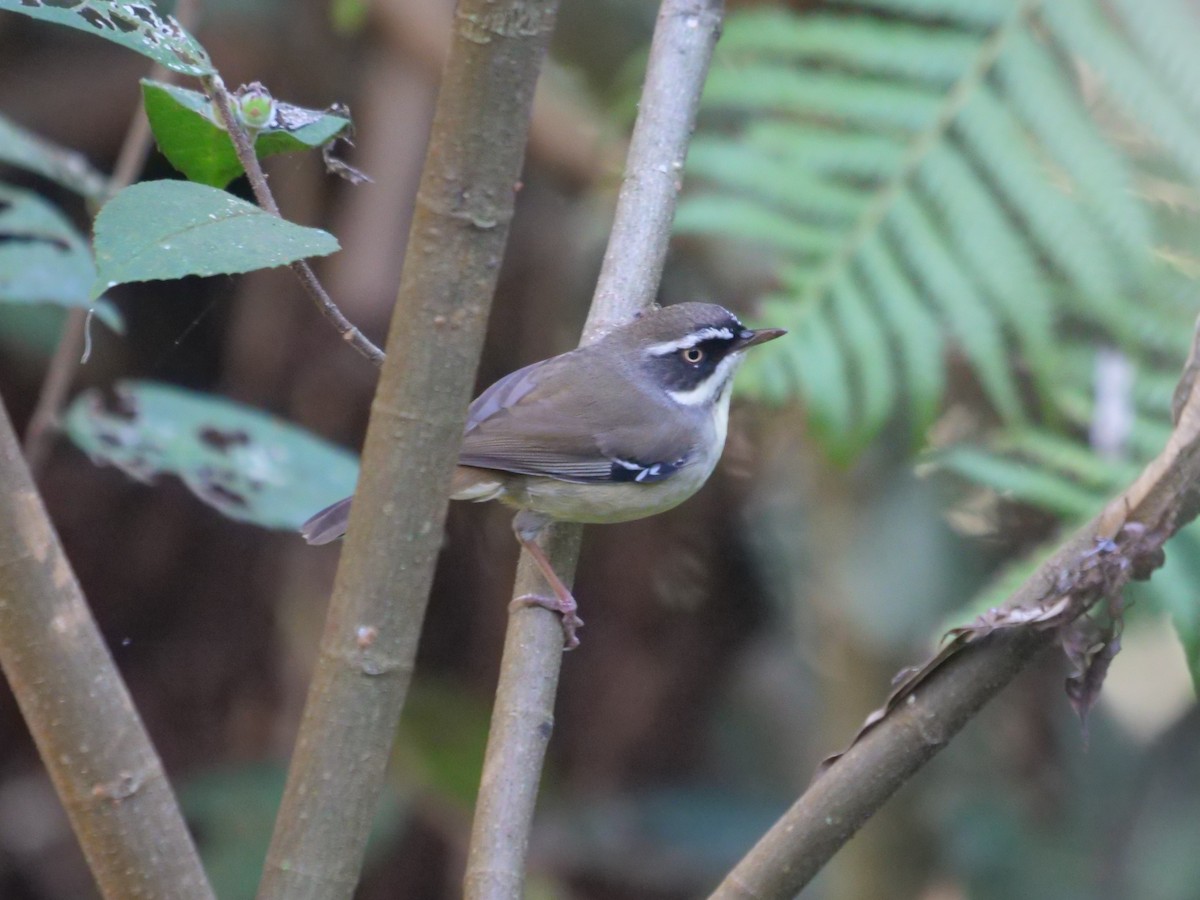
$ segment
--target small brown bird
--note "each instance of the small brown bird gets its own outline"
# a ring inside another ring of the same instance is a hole
[[[655,309],[612,331],[596,342],[523,368],[495,382],[470,405],[450,498],[477,502],[495,499],[520,510],[512,523],[519,542],[529,551],[556,597],[526,596],[518,602],[543,606],[562,614],[566,648],[577,646],[577,604],[535,539],[551,520],[585,523],[614,523],[646,517],[673,508],[696,492],[711,475],[724,447],[733,377],[746,349],[786,334],[782,329],[748,330],[729,310],[717,305],[693,302]],[[351,497],[318,512],[300,530],[310,544],[325,544],[346,533]]]

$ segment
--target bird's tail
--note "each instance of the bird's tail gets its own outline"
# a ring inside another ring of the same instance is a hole
[[[329,543],[343,536],[347,529],[352,497],[347,497],[327,507],[314,515],[301,526],[300,532],[308,544],[317,545]]]

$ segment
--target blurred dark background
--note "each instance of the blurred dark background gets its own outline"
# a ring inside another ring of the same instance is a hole
[[[806,785],[819,759],[843,746],[901,666],[914,662],[1003,559],[1048,527],[1036,513],[1010,508],[1005,529],[975,535],[952,484],[914,477],[907,439],[887,434],[852,465],[833,465],[806,441],[801,410],[738,405],[723,465],[701,494],[667,516],[588,531],[575,589],[587,624],[580,649],[567,656],[532,851],[530,898],[669,899],[702,896]],[[338,551],[221,518],[170,477],[148,487],[92,462],[62,439],[40,480],[49,509],[113,653],[178,790],[222,899],[252,897],[304,695]],[[1029,671],[849,844],[809,893],[818,898],[1200,898],[1200,741],[1184,659],[1161,620],[1148,615],[1132,622],[1086,749],[1061,688],[1064,667],[1049,657]],[[327,2],[210,1],[197,31],[230,85],[259,79],[280,99],[312,107],[349,102],[358,132],[349,160],[376,180],[358,188],[324,176],[317,156],[276,156],[266,166],[286,217],[334,231],[345,249],[317,266],[345,313],[380,341],[394,296],[450,12],[448,0],[381,0],[340,31]],[[574,345],[601,257],[631,110],[626,102],[653,24],[655,4],[641,0],[564,0],[477,385]],[[362,889],[362,899],[456,897],[516,556],[506,511],[490,506],[453,506],[412,690]],[[285,269],[247,275],[125,286],[113,294],[129,326],[123,338],[102,330],[75,389],[131,378],[159,380],[236,399],[356,449],[364,429],[376,371],[339,341]],[[91,37],[0,14],[0,112],[109,170],[137,100],[142,58]],[[0,897],[11,900],[84,900],[96,892],[10,695],[0,693]],[[64,316],[54,309],[0,309],[0,392],[19,431],[28,419]],[[661,300],[711,299],[752,314],[754,295],[696,241],[674,248]],[[979,401],[965,376],[952,402],[968,408]],[[172,177],[164,160],[152,153],[144,177]]]

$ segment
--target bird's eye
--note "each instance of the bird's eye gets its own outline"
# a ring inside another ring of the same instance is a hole
[[[690,364],[695,365],[701,362],[705,355],[703,350],[698,347],[691,347],[681,351],[681,355],[684,361]]]

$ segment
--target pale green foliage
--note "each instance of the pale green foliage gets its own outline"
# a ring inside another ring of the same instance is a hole
[[[942,467],[1074,525],[1097,513],[1161,447],[1170,430],[1170,394],[1190,343],[1200,265],[1191,250],[1200,240],[1194,213],[1200,203],[1200,10],[1182,0],[825,0],[800,15],[764,8],[731,16],[711,76],[680,210],[678,233],[740,242],[772,262],[772,291],[758,300],[758,318],[793,331],[749,361],[743,387],[768,400],[800,397],[814,434],[835,458],[850,459],[901,414],[918,444],[943,408],[950,364],[966,362],[1002,426],[981,445],[940,449],[933,457]],[[1118,350],[1131,365],[1134,379],[1123,404],[1132,422],[1118,450],[1102,458],[1087,442],[1096,420],[1114,413],[1095,409],[1096,359],[1101,347]],[[1172,567],[1151,585],[1154,597],[1173,613],[1200,673],[1200,613],[1183,587],[1187,572],[1200,572],[1200,534],[1188,530],[1171,545]]]
[[[1200,129],[1191,124],[1200,108],[1200,61],[1190,49],[1200,37],[1200,14],[1173,0],[1142,16],[1136,0],[1056,0],[1048,5],[1030,0],[830,0],[803,16],[772,8],[731,16],[705,95],[701,127],[689,159],[689,191],[680,207],[678,232],[745,241],[776,259],[779,290],[761,299],[760,318],[796,331],[752,361],[747,387],[766,396],[800,392],[832,453],[847,458],[878,433],[899,407],[909,411],[918,436],[937,414],[946,384],[943,349],[966,358],[993,408],[1009,423],[1056,414],[1063,374],[1058,348],[1064,334],[1086,330],[1128,344],[1136,329],[1132,297],[1167,289],[1173,280],[1155,260],[1159,216],[1138,191],[1142,171],[1167,164],[1200,185]],[[828,345],[817,354],[832,370],[818,373],[812,346],[819,336]],[[830,391],[834,370],[846,373],[840,390]]]

